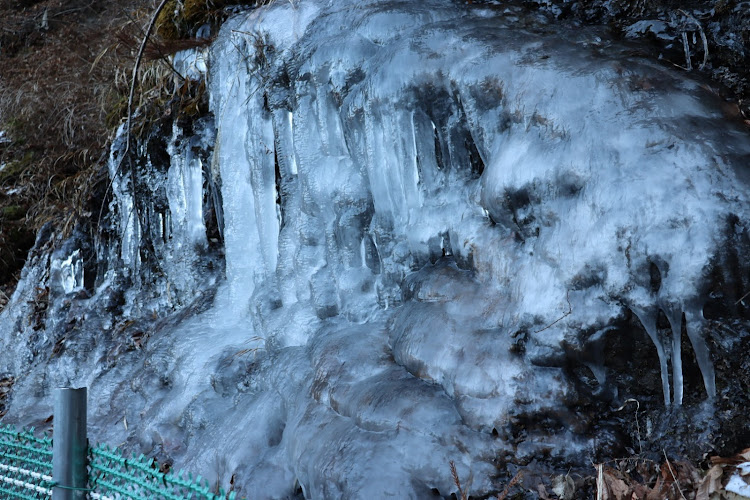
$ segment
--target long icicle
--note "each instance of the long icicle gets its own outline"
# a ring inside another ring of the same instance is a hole
[[[657,310],[654,308],[645,309],[631,308],[632,311],[638,318],[654,344],[656,348],[659,360],[665,405],[670,405],[670,387],[667,360],[668,362],[668,357],[663,345],[658,336],[657,325]]]
[[[664,307],[664,311],[670,324],[672,332],[672,348],[671,353],[673,393],[673,401],[675,405],[682,405],[684,389],[681,346],[682,312],[681,307]]]
[[[716,395],[715,373],[708,346],[703,336],[703,328],[706,321],[702,313],[702,307],[686,307],[685,314],[687,335],[690,340],[694,350],[697,362],[701,372],[708,397],[713,399]]]

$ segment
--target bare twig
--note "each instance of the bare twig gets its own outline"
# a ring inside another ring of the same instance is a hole
[[[75,12],[77,12],[89,9],[97,2],[95,0],[87,5],[80,7],[67,9],[53,14],[48,16],[49,18],[53,18],[69,14]]]
[[[742,301],[750,295],[750,291],[749,291],[744,295],[741,298],[735,302],[735,306],[743,302]]]
[[[570,291],[568,290],[566,294],[566,299],[568,307],[568,311],[566,312],[560,317],[554,321],[543,328],[534,332],[535,333],[539,333],[546,330],[550,328],[556,324],[561,321],[572,313],[572,307],[570,303],[569,296]]]
[[[165,6],[168,0],[162,0],[154,12],[145,33],[139,48],[133,68],[128,100],[126,131],[126,140],[125,149],[120,159],[117,170],[113,177],[118,175],[122,163],[128,156],[130,151],[132,122],[133,101],[137,79],[138,72],[143,56],[143,52],[160,13]],[[133,209],[135,214],[135,218],[140,224],[140,213],[136,197],[136,174],[134,165],[130,165],[130,172],[133,195]],[[109,189],[114,179],[111,180]],[[106,192],[104,198],[106,198]]]
[[[159,59],[166,63],[172,71],[180,80],[184,80],[186,78],[175,69],[167,54],[163,50],[164,48],[162,43],[154,40],[151,41],[152,51],[144,47],[142,57],[146,57],[146,59]],[[131,24],[135,26],[145,40],[147,36],[143,29],[137,21],[126,14]],[[132,44],[129,38],[123,34],[118,35],[119,42],[128,47],[132,47]],[[156,13],[156,18],[158,18],[159,12]],[[154,53],[149,55],[149,52],[153,52]],[[145,46],[148,47],[148,42]],[[213,40],[206,40],[209,42]]]
[[[132,114],[132,106],[138,71],[148,39],[155,25],[157,19],[161,11],[165,6],[168,0],[162,0],[161,2],[154,12],[148,27],[145,33],[138,52],[133,69],[132,77],[128,101],[127,121],[126,130],[126,147],[125,154],[128,153],[130,145],[131,124]]]
[[[633,398],[629,398],[624,402],[622,406],[614,410],[619,412],[619,411],[623,410],[628,403],[632,402],[636,403],[635,419],[637,436],[639,447],[639,454],[643,454],[642,446],[638,416],[639,407],[640,407],[639,401]]]
[[[675,484],[680,495],[683,500],[687,500],[683,493],[679,485],[679,483],[677,479],[673,469],[665,451],[664,449],[663,452],[665,459],[667,465],[674,482],[673,484]]]
[[[142,60],[145,47],[159,15],[169,0],[162,0],[154,12],[142,40],[133,68],[128,100],[126,131],[126,143],[124,151],[108,185],[103,198],[105,200],[112,186],[115,177],[119,174],[122,163],[129,156],[131,140],[132,116],[133,101],[139,67]],[[135,214],[135,218],[140,224],[140,214],[136,197],[136,179],[135,166],[131,163],[130,168],[130,172],[133,195],[133,210]],[[103,201],[99,213],[97,226],[100,223],[104,205]]]

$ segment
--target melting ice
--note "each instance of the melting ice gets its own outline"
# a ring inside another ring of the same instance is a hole
[[[635,314],[658,354],[663,404],[681,404],[684,395],[682,330],[686,332],[703,378],[702,397],[713,398],[718,392],[702,314],[714,275],[740,272],[725,267],[722,251],[746,235],[748,136],[728,124],[707,92],[685,76],[629,56],[626,51],[586,30],[565,31],[510,8],[469,8],[448,2],[308,1],[282,2],[237,15],[226,23],[206,57],[181,54],[175,61],[195,77],[206,67],[212,115],[185,129],[175,124],[168,140],[168,166],[142,146],[149,200],[138,221],[130,178],[117,170],[122,141],[113,147],[113,226],[120,236],[99,255],[107,262],[98,272],[93,297],[54,307],[41,334],[26,340],[30,328],[21,323],[36,282],[45,280],[40,257],[32,260],[0,327],[3,357],[19,376],[9,414],[40,415],[54,385],[89,385],[97,438],[134,447],[228,484],[229,478],[250,498],[290,498],[300,488],[306,498],[418,498],[455,491],[447,463],[454,461],[461,477],[473,476],[472,493],[492,492],[498,460],[545,448],[558,455],[591,452],[593,440],[572,430],[510,442],[513,424],[523,416],[551,413],[583,397],[564,371],[567,353],[606,336],[624,334],[619,325]],[[80,291],[84,281],[78,249],[71,243],[49,258],[59,277],[50,282],[52,298]],[[205,219],[213,209],[223,240],[225,274],[218,279]],[[49,359],[40,357],[72,314],[86,327],[65,335],[65,354]],[[591,373],[604,386],[608,367],[592,361]],[[666,317],[672,331],[657,327],[660,314]],[[145,255],[159,258],[154,272]],[[131,349],[112,348],[129,339]]]

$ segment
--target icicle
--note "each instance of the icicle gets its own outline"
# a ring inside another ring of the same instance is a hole
[[[173,127],[172,137],[168,147],[171,160],[167,176],[166,192],[169,203],[169,212],[172,218],[172,232],[167,225],[163,241],[168,240],[174,232],[176,246],[180,247],[181,258],[187,261],[195,246],[205,247],[207,243],[203,212],[203,166],[201,160],[193,151],[192,146],[181,145],[185,140],[182,136],[182,129],[175,123]]]
[[[684,388],[683,387],[683,376],[681,350],[681,338],[682,316],[681,308],[677,307],[667,307],[663,309],[670,324],[672,332],[672,349],[671,353],[674,393],[673,401],[675,405],[682,405]]]
[[[273,111],[273,124],[275,140],[276,155],[281,175],[284,176],[290,175],[292,176],[297,175],[297,167],[294,155],[293,120],[292,113],[284,109],[278,109]]]
[[[263,262],[262,276],[267,277],[275,272],[277,264],[278,246],[279,220],[277,216],[276,196],[275,156],[274,151],[276,140],[270,115],[263,110],[262,101],[258,100],[248,102],[249,116],[253,117],[248,121],[248,137],[253,139],[246,144],[247,158],[249,162],[252,191],[255,201],[254,206],[257,229]]]
[[[654,344],[656,348],[658,357],[660,362],[660,367],[665,405],[670,405],[670,387],[667,362],[668,358],[663,345],[659,338],[656,325],[657,319],[657,310],[652,308],[647,309],[631,308],[632,311],[638,318]]]
[[[412,125],[414,132],[414,146],[415,158],[417,166],[417,182],[420,187],[420,196],[431,196],[440,184],[439,165],[436,154],[437,154],[435,139],[435,125],[423,111],[417,109],[412,116]]]
[[[708,397],[713,399],[716,395],[715,374],[713,364],[710,358],[710,352],[702,333],[705,322],[703,315],[702,306],[694,308],[690,307],[685,309],[686,326],[687,334],[693,347],[696,357],[697,362],[701,371]]]
[[[415,139],[415,133],[412,112],[401,112],[388,117],[390,131],[396,139],[395,144],[396,158],[400,167],[398,188],[401,192],[402,220],[408,222],[411,212],[419,209],[422,203],[419,185],[419,178],[417,160],[417,151]]]

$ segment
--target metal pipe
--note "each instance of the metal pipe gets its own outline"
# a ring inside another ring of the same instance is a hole
[[[71,388],[60,388],[56,390],[54,400],[53,455],[53,500],[82,500],[86,499],[87,479],[87,395],[86,387],[77,389]]]

